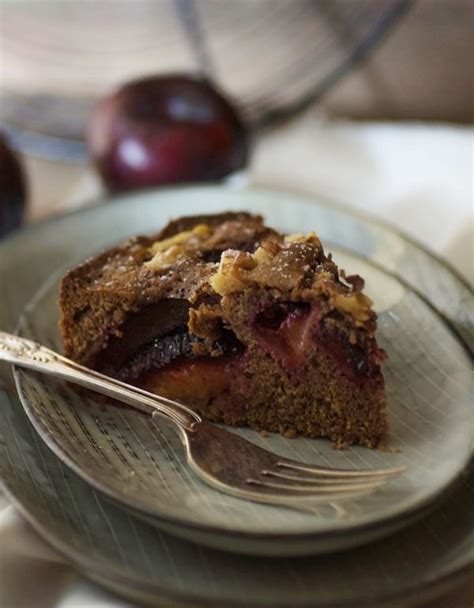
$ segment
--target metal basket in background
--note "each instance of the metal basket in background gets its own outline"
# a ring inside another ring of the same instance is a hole
[[[235,100],[251,125],[258,126],[291,114],[323,94],[358,61],[367,54],[407,7],[409,0],[148,0],[110,0],[106,2],[49,0],[3,0],[0,9],[0,124],[8,133],[15,146],[25,152],[53,159],[80,161],[85,158],[83,132],[86,116],[97,98],[123,82],[142,75],[175,71],[186,72],[204,72]]]

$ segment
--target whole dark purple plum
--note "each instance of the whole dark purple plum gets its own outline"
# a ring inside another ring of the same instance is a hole
[[[129,83],[99,102],[91,114],[87,130],[88,148],[93,161],[108,189],[115,192],[157,185],[219,179],[245,166],[248,158],[248,136],[242,121],[233,106],[209,82],[183,75],[170,75],[161,77],[153,77]]]
[[[27,192],[26,183],[22,167],[17,157],[8,145],[4,137],[0,133],[0,238],[4,236],[11,231],[21,225],[25,209]]]

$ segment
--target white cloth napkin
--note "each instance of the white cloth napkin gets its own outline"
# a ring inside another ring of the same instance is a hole
[[[364,123],[323,119],[316,111],[311,111],[297,120],[261,136],[255,148],[250,174],[251,183],[322,194],[377,216],[397,226],[449,260],[468,280],[473,281],[473,128],[438,124],[402,123]],[[42,541],[0,494],[0,608],[92,608],[124,607],[129,605],[87,581]],[[45,211],[65,211],[85,204],[100,195],[100,186],[92,170],[68,167],[64,168],[30,159],[27,163],[33,182],[33,217],[44,215]]]

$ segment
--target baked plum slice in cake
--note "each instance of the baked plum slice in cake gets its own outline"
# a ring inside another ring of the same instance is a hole
[[[316,234],[285,236],[265,226],[261,217],[243,213],[228,213],[219,215],[187,217],[172,222],[156,235],[138,237],[103,253],[67,273],[60,286],[60,322],[65,354],[78,362],[155,393],[183,401],[201,413],[208,420],[294,436],[330,437],[337,446],[355,444],[377,447],[387,434],[386,403],[381,365],[386,357],[375,340],[376,318],[370,299],[363,293],[363,280],[357,276],[346,276],[325,253]]]

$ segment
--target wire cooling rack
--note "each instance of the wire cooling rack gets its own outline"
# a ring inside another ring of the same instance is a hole
[[[83,134],[86,117],[98,97],[124,82],[142,75],[178,71],[202,73],[211,78],[238,104],[245,118],[254,129],[291,115],[321,96],[368,53],[411,4],[409,0],[237,0],[109,0],[100,3],[89,0],[25,0],[21,2],[3,0],[0,9],[0,124],[18,149],[47,158],[81,162],[85,157]]]

